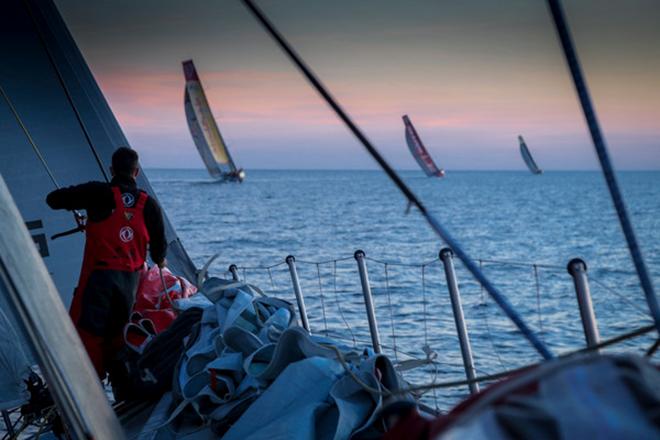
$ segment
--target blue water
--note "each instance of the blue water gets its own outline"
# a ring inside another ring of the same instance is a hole
[[[416,385],[464,378],[462,364],[442,266],[436,259],[443,245],[415,209],[406,215],[406,200],[380,171],[249,171],[243,185],[211,183],[204,170],[150,170],[146,172],[188,252],[199,267],[215,252],[220,255],[211,268],[213,274],[226,277],[229,264],[237,264],[241,277],[274,295],[294,301],[288,270],[283,261],[290,254],[296,257],[313,333],[325,333],[363,348],[370,340],[354,255],[356,248],[366,252],[382,342],[392,359],[424,358],[424,344],[437,354],[435,363],[404,375]],[[572,281],[565,268],[570,258],[579,257],[587,261],[595,310],[603,339],[649,323],[646,305],[601,174],[594,172],[548,172],[540,177],[521,172],[451,172],[444,180],[428,179],[418,172],[402,172],[404,179],[475,260],[481,260],[483,270],[554,353],[562,353],[585,346]],[[492,373],[538,361],[539,357],[457,260],[456,268],[478,374]],[[660,286],[660,172],[622,172],[619,177],[641,246],[656,286]],[[440,408],[448,408],[467,393],[465,386],[426,393],[425,402]],[[616,349],[643,352],[653,341],[645,336]]]

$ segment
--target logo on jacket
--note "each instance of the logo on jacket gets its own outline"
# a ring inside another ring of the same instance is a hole
[[[130,193],[123,193],[121,196],[124,207],[129,208],[133,206],[135,202],[135,197]]]
[[[132,241],[134,237],[134,232],[131,227],[125,226],[120,229],[119,233],[119,237],[121,241],[126,243]]]

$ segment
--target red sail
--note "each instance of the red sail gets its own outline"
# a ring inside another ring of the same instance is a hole
[[[428,177],[436,176],[437,177],[444,177],[444,170],[437,167],[421,140],[408,116],[404,114],[403,119],[405,126],[405,133],[407,144],[411,153],[421,168]]]

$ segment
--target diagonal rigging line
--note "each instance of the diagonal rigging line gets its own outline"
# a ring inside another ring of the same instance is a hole
[[[87,128],[79,111],[74,102],[73,98],[61,72],[47,43],[47,40],[38,24],[29,2],[24,0],[24,5],[32,21],[33,25],[45,52],[63,90],[69,104],[79,124],[84,137],[91,150],[94,157],[106,182],[110,180],[109,179],[101,159],[94,146]]]
[[[42,164],[45,170],[56,189],[60,189],[60,186],[44,157],[31,135],[17,111],[11,100],[0,84],[0,92],[18,124],[26,137],[37,157]],[[81,223],[83,216],[78,210],[73,210],[74,218],[79,227],[81,227]]]
[[[402,180],[340,106],[316,76],[258,7],[250,0],[241,0],[291,60],[301,71],[307,79],[366,149],[405,196],[411,204],[415,205],[431,227],[453,251],[475,278],[481,283],[492,298],[513,322],[543,358],[550,359],[555,357],[522,319],[509,302],[485,276],[478,267],[464,251],[460,245],[427,209],[412,191]]]
[[[648,272],[630,220],[627,211],[608,152],[603,134],[602,134],[581,67],[577,55],[561,4],[559,0],[547,0],[548,4],[555,26],[575,87],[606,182],[613,203],[622,229],[652,317],[656,328],[660,333],[660,308],[653,288],[653,284]]]
[[[0,84],[0,92],[12,113],[15,119],[21,128],[27,139],[34,151],[39,160],[42,164],[50,179],[56,188],[59,190],[60,186],[49,167],[45,159],[42,154],[17,111],[9,97],[4,90]]]

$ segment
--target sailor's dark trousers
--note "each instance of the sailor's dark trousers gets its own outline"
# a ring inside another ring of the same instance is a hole
[[[93,270],[88,276],[84,286],[79,286],[75,294],[71,308],[71,315],[77,330],[93,365],[100,378],[104,378],[109,364],[123,345],[123,328],[129,320],[139,282],[139,272],[131,272],[115,270]]]

